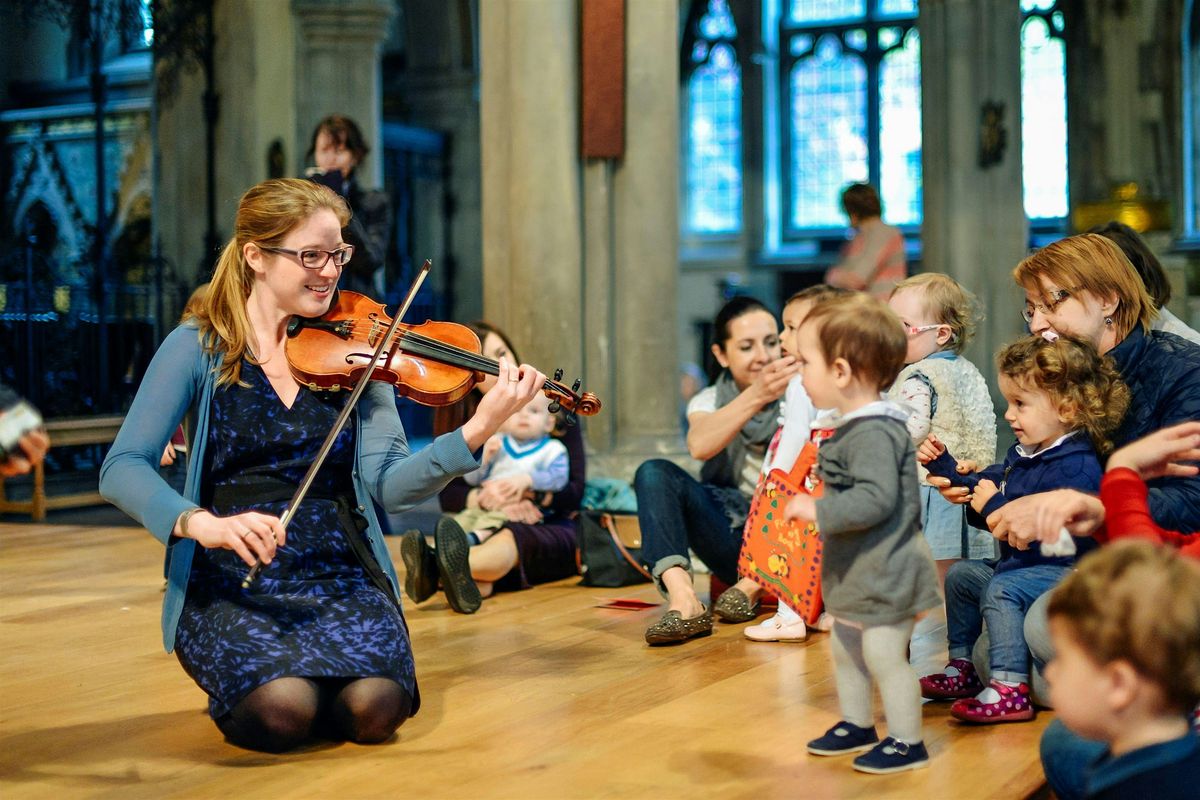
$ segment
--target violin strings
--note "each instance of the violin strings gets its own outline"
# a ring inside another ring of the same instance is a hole
[[[409,351],[421,355],[444,360],[454,356],[461,360],[461,364],[448,362],[455,366],[467,366],[494,375],[498,375],[498,363],[479,354],[409,330],[399,332],[396,338],[402,345],[406,343],[418,345],[415,347],[408,347]],[[544,388],[568,394],[572,397],[577,396],[563,385],[546,378]],[[370,335],[357,336],[358,321],[350,325],[352,340],[367,342]],[[373,329],[377,327],[377,323],[370,323]]]

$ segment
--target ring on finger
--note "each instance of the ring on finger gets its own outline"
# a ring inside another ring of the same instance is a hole
[[[239,534],[240,538],[244,539],[248,537],[251,532],[251,530],[247,528],[242,530]]]

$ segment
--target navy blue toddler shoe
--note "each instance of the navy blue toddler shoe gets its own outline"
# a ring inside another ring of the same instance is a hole
[[[843,720],[831,727],[823,736],[808,742],[807,751],[813,755],[832,756],[847,754],[872,748],[879,740],[874,727],[863,728]]]
[[[923,742],[909,744],[888,736],[869,752],[855,759],[852,764],[855,770],[875,774],[887,774],[926,767],[929,763],[929,756]]]

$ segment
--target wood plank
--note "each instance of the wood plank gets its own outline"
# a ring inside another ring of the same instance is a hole
[[[805,644],[756,644],[745,641],[738,626],[721,626],[707,639],[672,648],[647,648],[641,634],[662,609],[634,612],[596,608],[598,601],[619,596],[658,601],[650,586],[586,590],[570,580],[489,599],[475,616],[453,615],[440,596],[416,608],[406,606],[425,706],[384,746],[321,744],[281,757],[248,752],[226,744],[205,713],[206,698],[160,645],[162,546],[141,529],[0,524],[0,795],[6,798],[319,797],[396,797],[418,790],[423,797],[751,798],[792,797],[850,798],[1025,797],[1042,785],[1036,742],[1050,713],[1029,724],[970,729],[950,721],[946,705],[925,706],[925,733],[934,760],[931,768],[888,778],[853,773],[847,759],[821,759],[805,755],[802,744],[839,718],[826,634],[814,634]],[[936,618],[922,621],[912,649],[919,670],[933,669],[944,659],[944,623]],[[399,540],[388,540],[397,561]]]

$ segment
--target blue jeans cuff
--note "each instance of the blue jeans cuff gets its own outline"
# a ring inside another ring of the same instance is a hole
[[[654,565],[652,571],[652,575],[654,582],[660,593],[665,598],[669,597],[660,577],[668,569],[676,567],[682,567],[687,571],[690,577],[694,576],[689,558],[679,555],[669,555],[658,560]]]

